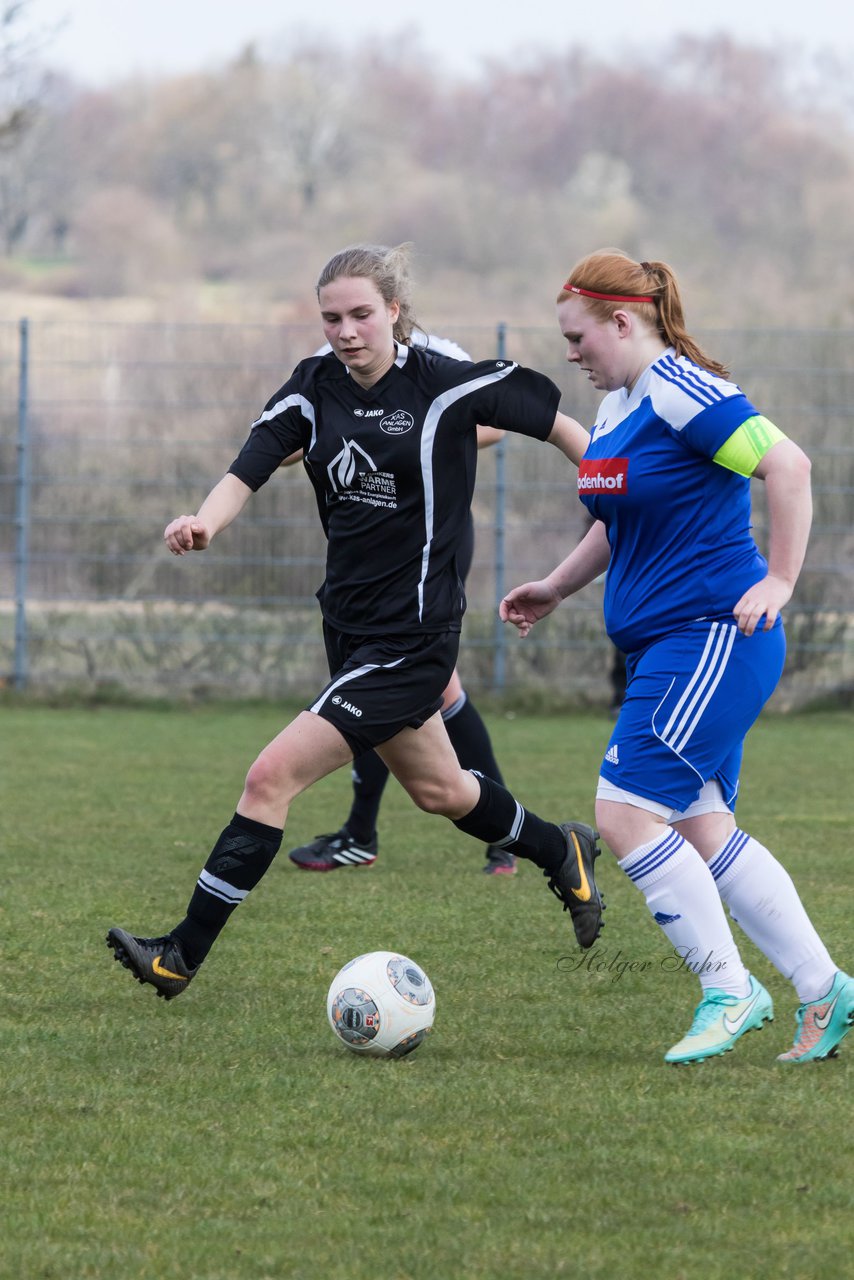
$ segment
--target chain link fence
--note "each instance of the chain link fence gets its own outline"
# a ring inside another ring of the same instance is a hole
[[[322,581],[325,546],[311,488],[300,467],[283,469],[204,555],[173,558],[162,545],[162,528],[173,515],[194,509],[231,462],[264,402],[320,339],[316,326],[21,322],[0,324],[0,677],[6,685],[48,694],[111,693],[136,696],[309,697],[327,677],[314,592]],[[854,682],[852,634],[854,569],[854,334],[845,331],[733,330],[698,334],[705,348],[726,362],[759,409],[807,449],[813,461],[815,520],[808,561],[787,615],[790,659],[775,702],[782,707],[850,697]],[[460,669],[467,687],[518,697],[535,706],[607,702],[612,654],[601,621],[601,586],[595,583],[544,622],[524,643],[497,622],[496,603],[509,586],[547,572],[581,536],[586,525],[571,469],[551,447],[510,435],[499,445],[481,452],[474,506],[477,539]],[[589,425],[599,396],[566,361],[557,329],[496,327],[438,327],[479,358],[505,355],[548,373],[563,389],[563,408]],[[756,538],[764,543],[763,485],[754,484]]]

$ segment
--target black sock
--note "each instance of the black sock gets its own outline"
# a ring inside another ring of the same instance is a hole
[[[475,769],[481,774],[503,785],[503,778],[496,760],[487,728],[476,708],[464,691],[459,701],[442,713],[443,721],[461,766],[465,769]]]
[[[235,813],[230,823],[220,835],[201,873],[188,905],[186,918],[170,932],[178,939],[187,962],[194,968],[203,961],[234,909],[260,881],[272,862],[281,844],[283,831]]]
[[[480,799],[470,812],[454,823],[459,829],[489,844],[499,844],[510,852],[530,860],[550,874],[556,872],[564,862],[567,850],[566,839],[556,824],[545,821],[521,806],[505,788],[492,780],[475,773],[481,788]]]
[[[347,832],[357,842],[367,844],[375,833],[380,805],[384,789],[389,776],[389,770],[375,751],[368,751],[354,760],[352,772],[353,782],[353,798],[351,810],[345,824]]]

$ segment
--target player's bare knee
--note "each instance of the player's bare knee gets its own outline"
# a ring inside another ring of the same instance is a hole
[[[630,804],[617,804],[597,799],[595,807],[595,824],[603,841],[619,859],[633,848],[644,842],[648,834],[646,828],[654,816],[635,809]]]
[[[265,804],[284,800],[288,803],[295,793],[294,784],[287,770],[283,768],[281,760],[275,759],[266,752],[262,752],[254,762],[247,773],[244,788],[244,796],[250,800]]]
[[[411,784],[407,788],[408,794],[418,808],[425,812],[438,815],[446,815],[455,809],[454,798],[447,785],[438,780],[430,779],[423,779]]]
[[[616,856],[621,859],[640,846],[661,837],[667,824],[666,806],[656,806],[660,811],[656,812],[647,807],[643,798],[624,791],[617,793],[613,788],[610,796],[597,796],[595,808],[595,822],[601,838]]]

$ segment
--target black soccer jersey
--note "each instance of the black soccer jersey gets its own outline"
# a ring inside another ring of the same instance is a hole
[[[285,457],[302,447],[328,541],[325,581],[317,593],[325,619],[336,629],[359,635],[459,630],[466,602],[456,560],[472,498],[477,461],[476,426],[482,422],[545,440],[553,428],[560,390],[546,376],[506,361],[466,362],[398,344],[395,364],[372,388],[363,389],[333,354],[303,360],[252,426],[249,437],[229,471],[255,491],[267,481]]]

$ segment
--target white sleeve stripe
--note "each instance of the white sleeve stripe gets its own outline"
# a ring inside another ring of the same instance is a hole
[[[679,365],[673,360],[672,365],[672,371],[677,379],[696,390],[701,394],[707,394],[712,400],[723,400],[727,398],[717,385],[709,379],[708,373],[704,378],[703,372],[698,367]]]
[[[270,409],[265,410],[263,414],[252,423],[251,430],[269,421],[283,412],[290,408],[299,408],[302,415],[310,423],[312,431],[310,448],[315,443],[316,435],[315,407],[303,396],[296,394],[292,394],[275,403]]]
[[[726,398],[717,388],[698,382],[691,378],[687,371],[680,369],[675,363],[668,367],[666,361],[662,360],[655,365],[655,371],[664,381],[669,383],[700,404],[706,406],[720,402]]]

